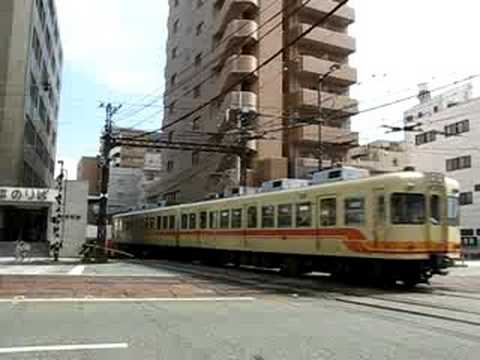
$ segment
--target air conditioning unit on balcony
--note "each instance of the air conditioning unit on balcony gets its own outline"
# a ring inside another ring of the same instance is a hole
[[[300,179],[279,179],[273,180],[263,182],[259,192],[268,192],[284,190],[297,188],[309,186],[309,181]]]

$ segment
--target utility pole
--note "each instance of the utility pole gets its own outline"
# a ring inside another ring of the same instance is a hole
[[[334,64],[330,67],[329,71],[319,77],[318,84],[318,93],[317,97],[318,103],[318,114],[319,112],[318,122],[318,171],[321,171],[323,168],[323,153],[322,134],[323,116],[322,105],[323,107],[322,100],[322,95],[323,81],[328,78],[331,74],[340,68],[339,64]]]
[[[100,107],[105,108],[106,114],[105,124],[103,134],[101,139],[102,141],[101,155],[99,161],[99,165],[101,169],[101,193],[99,205],[99,211],[97,223],[97,243],[94,249],[95,259],[98,261],[106,261],[106,254],[105,249],[107,237],[107,227],[108,221],[107,217],[108,189],[110,166],[110,152],[114,146],[113,137],[113,117],[120,109],[122,105],[114,106],[110,103],[106,104],[101,103]]]
[[[247,186],[247,180],[248,158],[247,150],[248,142],[248,132],[247,127],[249,122],[249,118],[250,114],[242,109],[241,110],[239,115],[240,135],[240,147],[242,148],[242,152],[239,157],[240,157],[240,180],[239,185],[244,191]]]

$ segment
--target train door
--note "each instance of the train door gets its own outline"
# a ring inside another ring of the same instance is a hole
[[[207,245],[208,243],[208,233],[207,229],[208,225],[208,213],[206,209],[201,209],[199,212],[199,227],[198,234],[199,232],[198,241],[198,245],[199,247],[203,247]]]
[[[446,195],[440,191],[434,189],[428,192],[427,207],[428,221],[426,222],[427,226],[427,241],[432,242],[440,242],[448,238],[448,226],[447,221],[446,206],[443,205],[446,203]]]
[[[376,246],[378,242],[384,242],[386,237],[386,214],[387,208],[386,204],[387,198],[385,194],[385,190],[383,189],[375,189],[374,194],[373,205],[374,203],[373,212],[373,219],[374,223],[373,232],[373,236]]]
[[[250,203],[244,205],[244,209],[243,211],[245,215],[244,218],[243,230],[244,228],[242,239],[243,249],[246,250],[250,249],[255,246],[255,235],[254,237],[255,230],[259,228],[259,209],[257,203]]]

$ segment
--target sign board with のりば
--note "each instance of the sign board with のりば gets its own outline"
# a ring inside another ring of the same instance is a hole
[[[58,191],[53,189],[21,188],[14,188],[0,187],[0,203],[52,203],[55,201],[55,197],[58,193]]]

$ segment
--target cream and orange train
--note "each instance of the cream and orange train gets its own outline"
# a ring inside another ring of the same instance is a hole
[[[113,246],[124,251],[155,257],[172,255],[203,260],[218,264],[228,263],[280,268],[291,274],[319,271],[346,276],[362,276],[389,281],[402,281],[410,285],[427,281],[433,274],[443,274],[460,251],[458,183],[439,174],[427,174],[416,172],[403,172],[353,180],[317,185],[301,188],[214,200],[122,214],[114,216]]]

